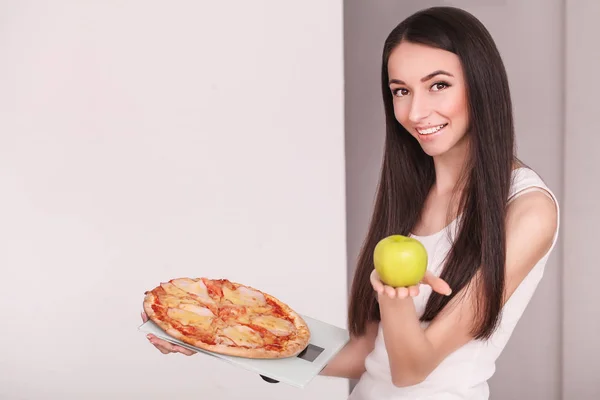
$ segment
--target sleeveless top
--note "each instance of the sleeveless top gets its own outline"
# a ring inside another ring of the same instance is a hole
[[[507,343],[516,325],[533,295],[543,275],[548,258],[556,243],[558,232],[557,226],[552,246],[533,268],[504,305],[498,328],[488,340],[472,340],[451,354],[420,384],[407,387],[395,387],[392,382],[388,356],[385,345],[381,325],[377,334],[373,351],[368,355],[365,361],[366,370],[350,395],[349,400],[399,400],[403,399],[438,400],[483,400],[489,398],[489,389],[487,381],[495,371],[495,362]],[[422,242],[429,254],[428,269],[436,275],[441,273],[444,259],[451,247],[451,237],[457,233],[457,219],[442,230],[430,236],[411,235]],[[509,201],[530,190],[541,190],[554,200],[559,218],[560,214],[557,198],[534,171],[528,168],[521,168],[513,170]],[[418,296],[414,298],[417,314],[422,316],[432,289],[427,285],[422,285]],[[424,329],[429,323],[421,323]]]

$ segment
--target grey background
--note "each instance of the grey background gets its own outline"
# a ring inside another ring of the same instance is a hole
[[[374,1],[346,0],[344,13],[346,132],[347,226],[349,285],[361,244],[367,231],[380,165],[384,135],[384,121],[379,78],[382,45],[388,33],[403,19],[419,9],[434,5],[454,5],[470,11],[484,23],[494,37],[502,55],[508,72],[513,99],[519,157],[538,172],[559,198],[562,213],[560,239],[548,263],[545,276],[508,345],[497,364],[497,372],[490,382],[492,399],[600,399],[599,337],[600,329],[598,306],[600,297],[594,286],[600,277],[596,262],[596,228],[600,223],[600,214],[594,204],[600,192],[598,177],[600,170],[596,161],[600,140],[597,121],[600,86],[596,73],[600,68],[598,51],[600,4],[597,0],[503,0],[462,1],[384,0]]]

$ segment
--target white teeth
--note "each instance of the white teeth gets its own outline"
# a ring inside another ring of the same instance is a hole
[[[438,126],[426,129],[417,129],[418,133],[422,135],[427,135],[432,134],[437,132],[446,126],[448,124],[443,124]]]

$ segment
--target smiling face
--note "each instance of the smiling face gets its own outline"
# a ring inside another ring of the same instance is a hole
[[[418,140],[425,153],[434,157],[445,154],[454,149],[465,146],[468,137],[467,132],[469,121],[466,85],[460,60],[456,54],[440,49],[408,42],[402,42],[391,52],[388,63],[389,86],[393,96],[394,114],[399,123],[414,137]]]

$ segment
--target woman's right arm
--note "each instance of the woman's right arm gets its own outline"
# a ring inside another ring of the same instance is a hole
[[[365,372],[365,360],[368,355],[373,349],[378,330],[379,322],[368,322],[365,335],[358,337],[351,337],[350,341],[345,346],[327,365],[320,373],[320,375],[353,379],[359,379],[361,375]]]

